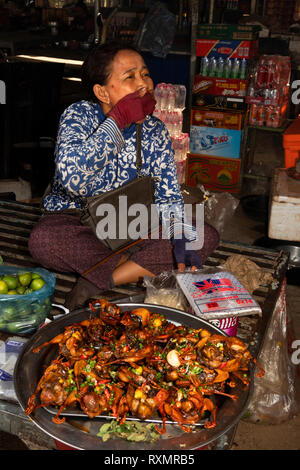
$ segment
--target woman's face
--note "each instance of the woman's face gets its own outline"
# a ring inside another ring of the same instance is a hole
[[[139,91],[140,96],[144,96],[147,92],[153,93],[154,86],[147,67],[146,66],[142,57],[134,51],[130,50],[122,50],[117,53],[111,65],[111,73],[106,85],[103,86],[107,94],[109,99],[107,102],[110,109],[122,98],[127,95],[134,92]]]

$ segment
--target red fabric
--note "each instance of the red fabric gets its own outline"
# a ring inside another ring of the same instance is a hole
[[[149,93],[147,93],[142,97],[140,96],[138,90],[137,92],[129,94],[122,98],[118,102],[109,113],[108,116],[113,118],[116,122],[119,128],[122,129],[126,127],[135,122],[141,121],[145,118],[147,114],[151,114],[153,112],[155,105],[155,101]]]
[[[80,225],[80,218],[64,214],[44,215],[35,226],[31,233],[28,246],[31,254],[36,261],[46,268],[59,272],[73,272],[81,274],[111,253],[95,236],[89,227]],[[163,271],[170,271],[174,269],[173,250],[170,241],[163,239],[159,240],[149,239],[138,245],[136,251],[130,255],[130,259],[154,274],[158,275]],[[89,273],[85,278],[101,289],[109,289],[112,272],[121,258],[122,254],[114,256],[105,263]],[[197,252],[203,263],[219,244],[219,236],[214,228],[205,223],[204,232],[204,247]]]

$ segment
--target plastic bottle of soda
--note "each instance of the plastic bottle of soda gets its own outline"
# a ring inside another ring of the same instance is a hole
[[[224,59],[221,57],[218,58],[217,67],[217,76],[218,78],[222,78],[224,73]]]
[[[267,61],[266,64],[266,70],[267,68],[266,77],[266,84],[267,88],[271,89],[275,88],[276,70],[276,62],[273,56],[270,56]]]
[[[264,126],[264,125],[266,118],[266,107],[263,105],[259,105],[258,108],[256,121],[256,125],[259,126]]]
[[[232,78],[236,79],[237,78],[239,77],[240,65],[240,60],[236,58],[235,58],[233,63],[232,70]]]
[[[257,125],[257,121],[258,105],[254,104],[252,104],[250,109],[249,120],[249,124],[255,126]]]
[[[229,78],[231,77],[232,63],[230,58],[226,58],[224,66],[224,78]]]
[[[257,88],[265,88],[267,80],[267,74],[266,61],[266,57],[264,56],[262,56],[259,62],[256,77],[256,84]]]
[[[247,62],[245,58],[243,60],[242,58],[240,69],[240,78],[242,79],[246,79],[247,67]]]
[[[200,74],[203,76],[208,76],[209,63],[209,59],[207,57],[203,57],[201,61],[201,65]]]
[[[210,77],[214,77],[216,76],[217,68],[217,61],[215,57],[212,57],[209,62],[209,75]]]

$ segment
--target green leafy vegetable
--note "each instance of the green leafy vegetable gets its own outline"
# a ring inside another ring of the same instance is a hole
[[[128,441],[137,442],[145,441],[143,442],[153,442],[159,439],[160,435],[156,429],[154,424],[150,423],[143,423],[136,421],[132,421],[121,424],[114,420],[113,419],[110,423],[106,423],[101,426],[97,435],[104,442],[112,438],[122,438]]]

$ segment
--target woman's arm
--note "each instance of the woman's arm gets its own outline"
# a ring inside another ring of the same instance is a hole
[[[153,160],[154,168],[154,174],[159,177],[155,182],[155,203],[159,210],[164,230],[165,237],[169,238],[170,240],[179,239],[183,237],[187,240],[197,240],[198,236],[196,231],[192,224],[192,215],[185,210],[183,198],[181,192],[180,186],[178,182],[176,165],[171,140],[167,130],[163,124],[156,137],[156,149],[155,156]]]
[[[116,155],[118,154],[125,144],[122,134],[117,125],[112,118],[105,119],[101,110],[96,105],[81,101],[72,105],[66,109],[61,118],[58,132],[56,148],[56,166],[57,176],[62,185],[69,191],[76,195],[87,195],[88,186],[92,184],[96,175],[99,179],[101,172],[107,164],[112,162]]]

